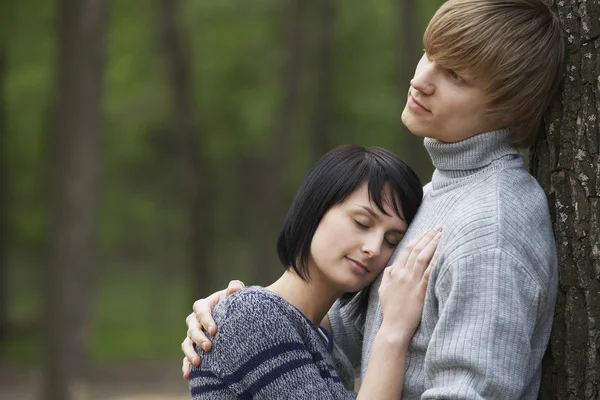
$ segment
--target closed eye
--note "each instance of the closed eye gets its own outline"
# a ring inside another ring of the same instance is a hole
[[[394,248],[399,244],[398,242],[387,240],[389,239],[385,239],[385,242],[389,247]]]
[[[368,229],[368,226],[363,224],[356,220],[354,220],[355,223],[359,228],[364,229]]]

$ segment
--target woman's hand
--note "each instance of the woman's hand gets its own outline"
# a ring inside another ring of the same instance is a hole
[[[206,331],[213,336],[217,333],[217,328],[214,320],[212,314],[214,307],[230,295],[245,287],[241,281],[235,280],[230,282],[227,288],[217,292],[204,299],[197,300],[193,306],[193,312],[186,318],[186,322],[188,329],[187,336],[180,346],[185,355],[183,359],[182,372],[185,379],[189,379],[191,364],[199,367],[201,360],[194,347],[194,343],[206,351],[211,351],[212,343],[203,332]]]
[[[385,269],[379,291],[380,302],[383,315],[382,328],[404,340],[410,340],[420,322],[426,291],[431,270],[438,257],[436,250],[441,236],[441,228],[425,232],[419,237],[408,243],[397,257],[393,264]]]
[[[385,269],[379,291],[380,302],[383,315],[383,321],[373,342],[371,355],[368,361],[367,369],[358,395],[357,400],[369,399],[399,399],[404,383],[404,374],[406,367],[406,357],[410,341],[420,322],[430,272],[437,259],[436,251],[441,235],[441,228],[425,232],[418,238],[408,243],[391,266]]]

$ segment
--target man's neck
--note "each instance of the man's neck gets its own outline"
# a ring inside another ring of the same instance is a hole
[[[501,129],[499,130],[478,134],[467,139],[453,143],[446,143],[427,138],[424,141],[426,149],[429,153],[435,168],[441,170],[475,170],[486,166],[496,159],[515,151],[514,147],[511,143],[508,129]]]
[[[502,159],[509,161],[517,168],[523,168],[523,157],[511,143],[508,128],[495,131],[479,134],[465,140],[453,143],[444,143],[426,138],[424,142],[426,148],[436,169],[433,174],[431,183],[433,191],[464,184],[466,178],[473,176],[486,169],[497,160]]]

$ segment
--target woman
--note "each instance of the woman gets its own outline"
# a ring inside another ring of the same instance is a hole
[[[210,337],[214,348],[209,352],[197,349],[203,361],[199,367],[193,367],[190,376],[190,389],[194,399],[343,399],[356,398],[357,394],[347,388],[352,384],[351,366],[346,363],[333,366],[331,354],[334,350],[330,334],[319,325],[335,301],[340,298],[345,307],[351,307],[359,321],[363,315],[368,295],[368,285],[381,273],[416,212],[422,197],[421,184],[413,171],[393,154],[383,149],[339,146],[324,156],[306,175],[289,211],[277,244],[279,258],[286,269],[281,278],[266,288],[250,287],[230,296],[214,308],[214,319],[219,328],[218,334]],[[432,257],[441,233],[433,229],[401,253],[396,262],[385,272],[379,292],[384,318],[372,351],[367,372],[358,395],[359,399],[398,399],[401,393],[407,347],[420,319]]]

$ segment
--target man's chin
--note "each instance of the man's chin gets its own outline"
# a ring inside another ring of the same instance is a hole
[[[406,118],[402,117],[402,122],[409,132],[415,136],[420,137],[427,137],[427,135],[421,128],[420,130],[418,126],[414,126],[417,124],[412,123],[409,118],[404,119]]]
[[[421,128],[417,125],[420,125],[414,120],[414,116],[412,116],[410,110],[408,110],[408,106],[406,106],[401,115],[401,120],[404,126],[414,135],[420,137],[425,137],[427,136]]]

